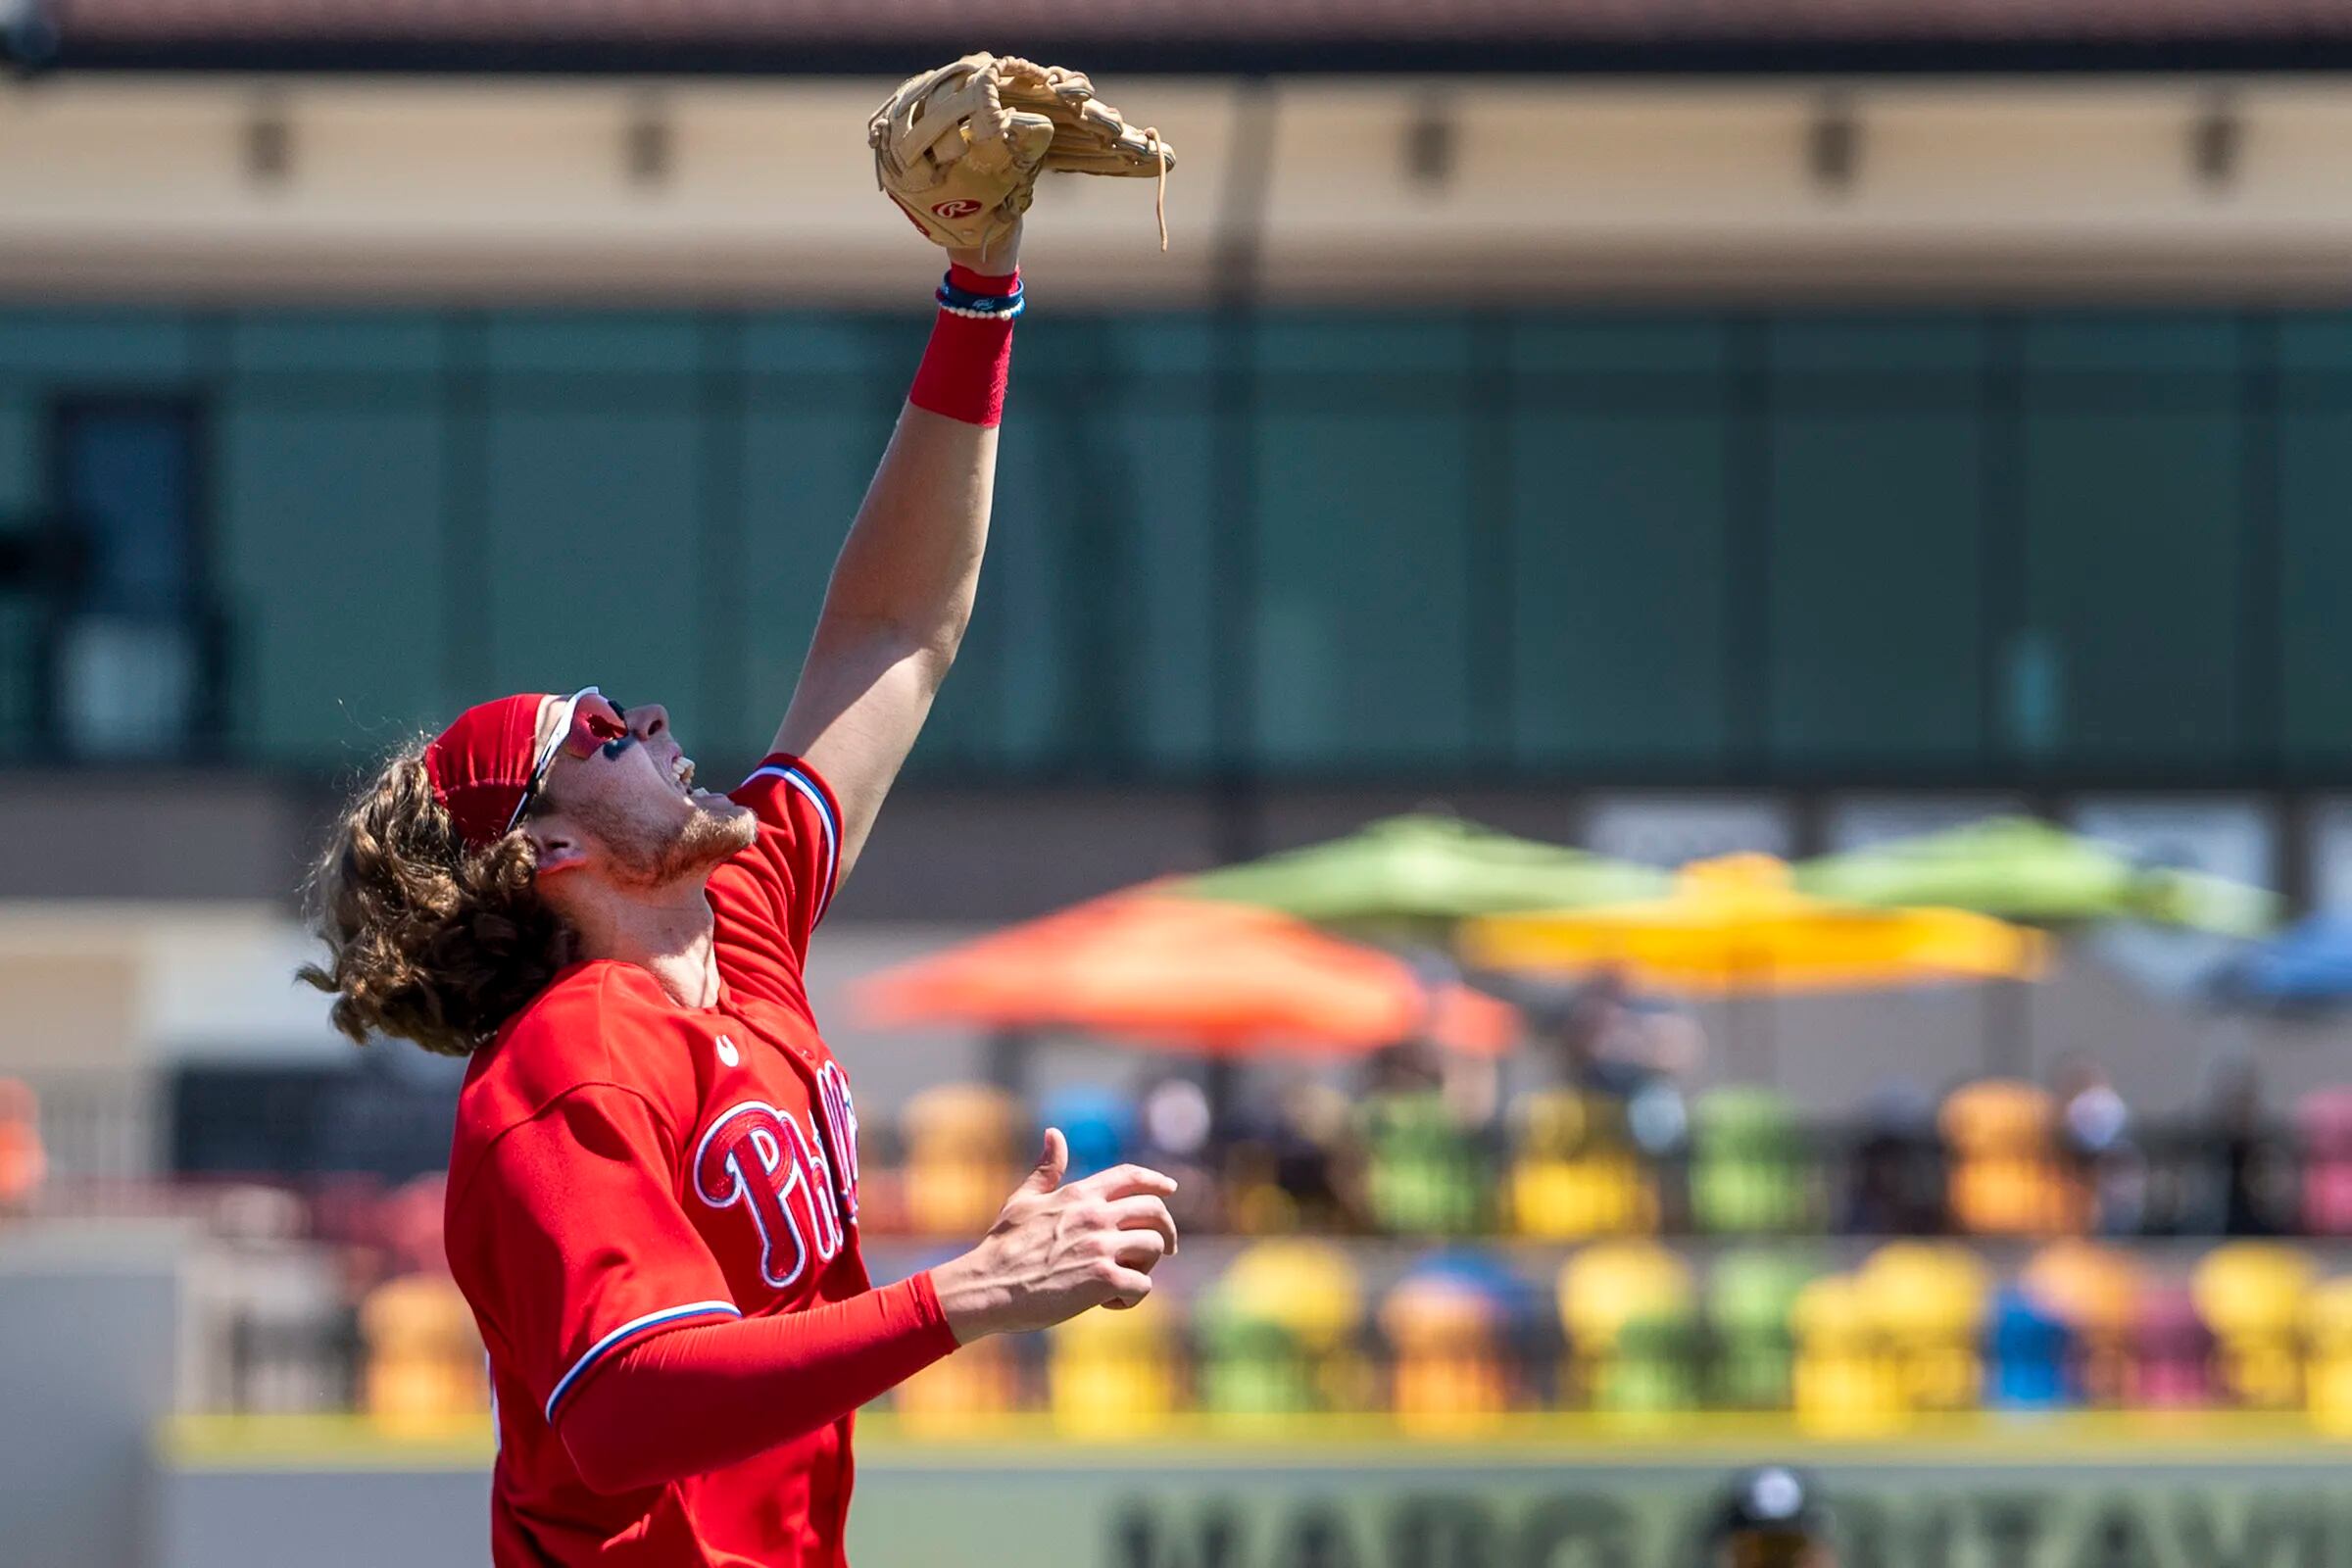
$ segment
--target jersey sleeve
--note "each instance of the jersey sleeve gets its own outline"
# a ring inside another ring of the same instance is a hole
[[[842,831],[841,811],[828,784],[800,759],[779,754],[764,760],[730,798],[752,808],[760,822],[757,842],[718,869],[710,879],[710,893],[719,923],[719,939],[740,962],[748,956],[754,968],[784,962],[796,971],[805,958],[809,938],[828,907],[838,880]]]
[[[623,1088],[593,1084],[567,1092],[533,1116],[498,1135],[450,1207],[447,1244],[453,1272],[516,1379],[530,1392],[551,1424],[579,1384],[628,1346],[673,1327],[739,1317],[719,1265],[682,1209],[673,1190],[674,1140],[648,1101]]]

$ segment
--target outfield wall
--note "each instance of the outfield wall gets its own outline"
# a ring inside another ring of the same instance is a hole
[[[1802,1442],[1769,1428],[1700,1419],[1664,1432],[1605,1434],[1584,1423],[1575,1436],[1421,1446],[1346,1435],[1098,1445],[1026,1439],[914,1446],[875,1430],[862,1445],[852,1551],[860,1568],[954,1564],[963,1568],[1682,1568],[1715,1487],[1736,1466],[1773,1457],[1812,1466],[1842,1507],[1844,1568],[2352,1568],[2352,1451],[2248,1422],[2134,1433],[2119,1423],[1978,1424],[1963,1436],[1888,1444]],[[484,1561],[487,1453],[476,1441],[400,1450],[296,1426],[277,1438],[218,1427],[186,1429],[164,1445],[159,1568],[304,1568],[326,1559],[348,1568]]]

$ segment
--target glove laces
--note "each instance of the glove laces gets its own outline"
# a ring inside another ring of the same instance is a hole
[[[1169,247],[1169,237],[1165,215],[1165,181],[1168,166],[1160,135],[1155,126],[1145,126],[1141,133],[1156,165],[1155,218],[1157,222],[1161,252],[1165,254]]]

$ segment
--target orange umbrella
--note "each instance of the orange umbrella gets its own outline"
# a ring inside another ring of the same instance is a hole
[[[1148,888],[1099,899],[871,976],[855,993],[859,1012],[869,1024],[949,1023],[1010,1030],[1068,1028],[1233,1054],[1274,1045],[1357,1053],[1419,1035],[1463,1050],[1493,1054],[1507,1050],[1516,1036],[1516,1016],[1508,1006],[1457,984],[1427,987],[1407,964],[1386,954],[1331,937],[1295,918],[1261,907],[1172,896]]]

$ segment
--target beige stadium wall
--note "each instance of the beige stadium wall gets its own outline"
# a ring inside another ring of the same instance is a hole
[[[1157,123],[1183,155],[1168,191],[1170,252],[1158,255],[1149,188],[1117,180],[1050,180],[1030,262],[1062,298],[1112,307],[1197,305],[1244,288],[1279,300],[1391,301],[1400,288],[1511,297],[2070,296],[2340,297],[2352,258],[2352,83],[2325,79],[2095,78],[1666,83],[1435,78],[1230,80],[1130,76],[1103,83],[1113,100]],[[875,195],[861,125],[887,83],[876,78],[742,82],[108,76],[0,84],[0,293],[24,297],[904,299],[937,265]]]

